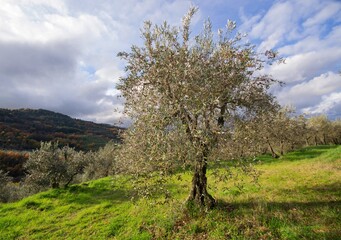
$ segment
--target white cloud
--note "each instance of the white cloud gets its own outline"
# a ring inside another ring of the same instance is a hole
[[[286,45],[278,49],[279,52],[284,55],[289,56],[294,55],[300,53],[305,53],[313,51],[317,51],[322,52],[326,49],[335,48],[339,48],[341,47],[341,43],[339,40],[341,37],[341,26],[336,26],[332,28],[332,29],[329,33],[321,38],[318,34],[312,35],[311,35],[296,42],[295,43]]]
[[[260,73],[272,75],[276,79],[284,82],[288,85],[281,89],[275,88],[271,89],[277,96],[281,104],[291,104],[297,107],[299,111],[310,111],[316,113],[327,113],[334,116],[341,116],[341,109],[339,99],[339,94],[341,91],[341,75],[334,73],[341,69],[341,27],[340,23],[341,19],[341,1],[328,0],[324,1],[320,0],[284,0],[278,1],[269,8],[266,13],[256,15],[251,18],[245,19],[242,27],[244,31],[248,31],[251,40],[259,42],[259,46],[257,50],[261,52],[267,49],[272,48],[278,50],[281,56],[286,58],[285,64],[267,66]]]
[[[116,107],[122,108],[123,99],[116,99],[119,94],[115,87],[119,77],[123,75],[123,63],[116,56],[118,51],[129,50],[131,45],[140,43],[140,28],[145,20],[149,19],[156,23],[166,20],[172,24],[179,24],[183,15],[192,2],[183,0],[169,1],[146,0],[140,1],[133,0],[119,1],[103,0],[99,1],[85,0],[80,1],[60,0],[19,0],[14,2],[10,0],[2,0],[0,8],[0,91],[7,93],[0,95],[0,107],[17,108],[22,107],[45,108],[80,118],[110,123],[122,115],[115,112]]]
[[[291,14],[294,10],[292,4],[288,2],[282,2],[284,3],[275,4],[259,22],[253,26],[250,33],[250,37],[255,38],[261,38],[263,41],[259,48],[263,50],[267,48],[273,48],[281,41],[284,34],[289,32],[293,25],[294,19]]]
[[[339,3],[335,2],[327,2],[325,6],[313,16],[308,18],[303,24],[304,27],[313,27],[320,24],[322,22],[324,22],[330,18],[332,18],[338,14],[341,10],[341,6]]]
[[[24,6],[10,4],[5,2],[5,4],[0,6],[0,13],[1,11],[0,20],[0,40],[7,42],[34,42],[47,43],[53,41],[76,40],[82,40],[87,41],[90,39],[98,38],[101,34],[107,30],[103,22],[95,16],[87,14],[83,14],[76,17],[66,15],[60,12],[52,13],[48,11],[39,11],[33,7],[31,9],[34,11],[27,13]]]
[[[341,91],[341,77],[338,73],[328,72],[312,79],[309,81],[300,83],[293,86],[282,89],[277,95],[280,102],[284,104],[292,104],[301,108],[306,108],[313,105],[318,105],[321,100],[327,96],[331,95],[335,92]]]
[[[166,19],[171,25],[179,25],[182,17],[193,1],[187,0],[159,1],[155,0],[102,0],[98,1],[88,0],[77,1],[69,0],[0,0],[0,107],[24,107],[45,108],[61,112],[75,117],[110,123],[121,116],[113,110],[122,107],[123,99],[117,99],[119,92],[115,89],[115,85],[123,74],[123,62],[115,56],[120,51],[129,51],[131,44],[141,45],[140,32],[144,20],[150,20],[157,24]],[[233,0],[195,1],[198,5],[202,7],[194,20],[194,33],[197,22],[202,22],[202,16],[207,17],[209,12],[213,22],[220,21],[218,27],[223,26],[230,17],[226,12],[239,12],[243,22],[242,31],[249,32],[252,40],[260,42],[260,49],[274,47],[287,57],[287,64],[268,67],[264,73],[270,73],[276,78],[290,84],[279,95],[282,102],[292,100],[302,107],[315,107],[334,93],[340,91],[338,78],[333,72],[340,69],[341,55],[341,26],[336,23],[341,21],[341,3],[331,0],[281,0],[274,3],[270,0],[264,0],[259,10],[255,11],[259,4],[251,4],[246,0],[241,0],[237,6]],[[308,88],[310,93],[305,92]]]
[[[302,0],[288,0],[286,1],[279,1],[272,6],[262,17],[257,16],[256,18],[249,20],[244,20],[242,28],[249,32],[249,36],[253,39],[258,39],[262,41],[259,47],[259,50],[263,51],[267,49],[277,48],[286,44],[287,42],[300,40],[312,35],[318,35],[325,30],[325,21],[332,19],[341,14],[341,3],[334,1],[326,1],[312,0],[308,1]]]
[[[338,66],[335,66],[341,58],[341,48],[328,48],[319,50],[307,52],[298,52],[295,54],[286,58],[285,64],[275,64],[268,67],[264,69],[263,73],[268,73],[278,80],[288,83],[305,81],[329,69],[332,69]]]
[[[329,94],[331,95],[324,96],[322,97],[322,101],[318,104],[314,106],[305,108],[302,111],[308,114],[327,114],[333,116],[338,116],[341,110],[341,92],[336,92],[334,93]]]
[[[18,1],[20,5],[28,7],[30,12],[31,12],[32,9],[29,7],[34,7],[39,6],[44,7],[46,8],[42,10],[49,11],[53,10],[64,13],[68,13],[67,8],[63,0],[57,0],[59,1],[51,0],[17,0],[17,3]],[[11,0],[7,0],[8,2],[12,2]]]
[[[264,71],[265,72],[270,74],[279,80],[288,83],[306,81],[320,74],[329,70],[333,70],[341,67],[340,65],[341,53],[341,42],[338,40],[341,39],[341,26],[335,26],[328,34],[322,38],[318,35],[312,35],[295,42],[294,44],[286,45],[277,50],[286,57],[286,64],[268,66]]]

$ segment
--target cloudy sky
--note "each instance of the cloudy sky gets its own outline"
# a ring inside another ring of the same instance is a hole
[[[49,0],[0,0],[0,108],[42,108],[59,112],[78,118],[103,123],[116,124],[120,115],[114,110],[122,107],[122,99],[116,98],[119,94],[115,87],[119,77],[123,75],[124,62],[115,56],[120,51],[128,51],[132,44],[141,44],[140,29],[146,19],[156,23],[166,20],[172,24],[179,25],[182,17],[191,5],[197,5],[200,10],[196,16],[193,25],[194,30],[201,28],[203,21],[209,17],[216,29],[224,27],[228,19],[236,20],[239,31],[246,32],[251,42],[257,44],[259,52],[271,48],[279,51],[280,55],[286,58],[286,64],[269,66],[262,71],[286,83],[284,87],[272,89],[281,104],[290,104],[296,107],[299,112],[308,112],[316,114],[325,113],[331,118],[341,117],[341,26],[341,0],[333,0],[196,0],[190,1],[182,0]]]

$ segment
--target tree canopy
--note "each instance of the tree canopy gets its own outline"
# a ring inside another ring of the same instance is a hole
[[[179,168],[190,166],[193,171],[192,187],[188,200],[198,205],[210,208],[214,205],[215,200],[207,191],[207,183],[206,172],[208,162],[223,159],[226,152],[222,151],[239,140],[245,142],[245,138],[238,140],[238,132],[242,131],[248,123],[260,116],[276,110],[278,106],[273,96],[267,92],[274,80],[269,76],[263,75],[259,72],[267,61],[273,61],[277,55],[271,51],[266,51],[266,56],[256,53],[255,47],[247,42],[242,34],[235,31],[236,24],[229,20],[225,29],[219,29],[217,36],[213,32],[211,22],[207,19],[201,33],[194,37],[190,35],[190,26],[191,20],[197,9],[192,7],[184,17],[181,27],[172,27],[166,21],[161,25],[153,25],[150,21],[145,22],[142,32],[143,46],[132,46],[130,53],[122,52],[118,55],[127,61],[126,76],[122,77],[118,86],[126,101],[125,106],[125,112],[135,121],[129,130],[125,132],[124,141],[119,158],[127,171],[139,175],[151,173],[162,175]],[[247,156],[253,154],[252,141],[246,140],[246,147],[240,157]]]

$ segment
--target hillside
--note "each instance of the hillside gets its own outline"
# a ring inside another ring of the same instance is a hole
[[[341,233],[341,146],[317,146],[290,153],[276,160],[266,156],[259,158],[263,162],[257,167],[262,173],[258,185],[246,185],[244,192],[240,191],[231,184],[214,184],[212,170],[208,172],[210,191],[218,201],[218,206],[213,210],[202,214],[194,209],[190,211],[183,209],[183,203],[189,191],[191,173],[187,172],[175,174],[168,184],[175,198],[160,204],[155,203],[163,198],[130,200],[133,190],[127,177],[121,176],[101,179],[64,189],[56,189],[31,196],[16,203],[0,204],[0,239],[137,239],[340,239]]]
[[[100,147],[105,145],[110,140],[119,141],[118,133],[121,128],[104,124],[97,124],[92,122],[75,119],[65,115],[46,110],[18,109],[19,110],[0,109],[0,149],[9,150],[32,150],[40,147],[40,141],[59,141],[60,145],[68,145],[77,149],[75,150],[96,150]]]

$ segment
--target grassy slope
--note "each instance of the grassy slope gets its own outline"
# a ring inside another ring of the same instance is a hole
[[[128,199],[132,190],[127,179],[121,177],[115,178],[105,178],[85,184],[73,186],[69,189],[52,190],[29,197],[17,203],[5,204],[0,204],[0,239],[149,239],[153,238],[168,239],[340,239],[341,233],[341,146],[321,146],[306,149],[288,154],[279,160],[263,157],[263,164],[258,167],[263,173],[259,182],[261,187],[247,184],[245,192],[240,192],[233,188],[225,190],[225,184],[215,184],[211,191],[218,200],[218,207],[213,210],[203,214],[194,210],[190,212],[183,209],[182,204],[187,195],[190,181],[190,173],[181,174],[183,179],[173,178],[171,188],[178,200],[173,200],[163,204],[156,204],[152,201],[138,200],[134,203]],[[213,179],[210,175],[209,181]]]

